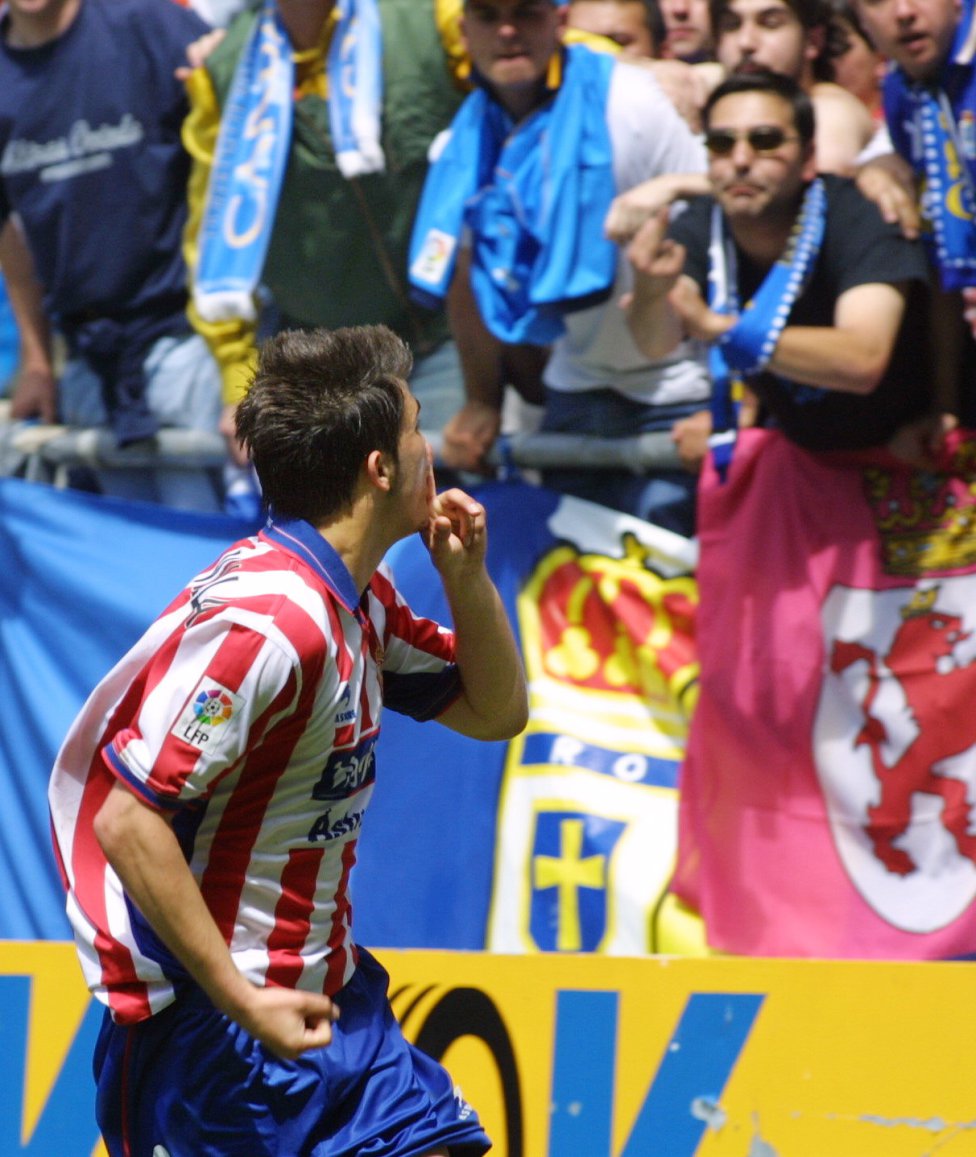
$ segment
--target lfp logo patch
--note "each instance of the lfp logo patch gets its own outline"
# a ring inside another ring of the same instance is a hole
[[[234,711],[233,700],[228,692],[217,686],[209,690],[201,691],[197,696],[192,706],[198,722],[204,726],[216,726],[226,723],[232,718]]]
[[[211,679],[204,678],[196,688],[172,730],[173,735],[201,751],[213,752],[218,749],[229,730],[228,726],[244,705],[244,700],[238,695]]]

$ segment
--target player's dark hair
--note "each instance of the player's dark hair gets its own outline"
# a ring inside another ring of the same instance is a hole
[[[236,413],[236,435],[249,452],[260,481],[265,505],[278,517],[301,518],[316,524],[347,510],[355,494],[359,472],[370,452],[378,449],[397,461],[405,399],[400,383],[406,381],[412,369],[412,356],[406,344],[384,325],[331,330],[286,331],[269,339],[261,347],[257,371]]]
[[[790,77],[766,70],[752,73],[738,73],[730,76],[716,87],[709,95],[702,109],[702,125],[707,130],[710,125],[712,108],[724,97],[735,94],[753,92],[768,93],[778,96],[792,108],[794,126],[803,144],[807,145],[813,141],[815,132],[815,116],[812,101],[803,88]]]

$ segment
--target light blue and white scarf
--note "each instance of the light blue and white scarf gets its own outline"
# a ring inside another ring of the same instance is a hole
[[[349,178],[385,171],[385,159],[381,142],[381,114],[383,99],[383,46],[381,20],[377,0],[338,0],[339,19],[332,40],[327,64],[330,122],[337,163],[344,177]]]
[[[291,141],[295,72],[292,46],[273,0],[266,0],[235,70],[223,115],[199,240],[199,253],[193,296],[200,317],[209,322],[238,319],[255,320],[254,292],[259,284],[273,229]],[[338,19],[327,61],[330,121],[337,164],[347,179],[383,170],[385,163],[380,141],[382,94],[382,35],[377,0],[338,0]]]
[[[976,284],[976,198],[971,171],[962,155],[958,130],[949,100],[944,92],[918,88],[911,91],[916,107],[916,123],[920,126],[925,178],[923,214],[932,224],[931,244],[943,289],[952,290]]]
[[[744,378],[760,373],[768,365],[794,304],[812,274],[823,238],[826,221],[826,196],[823,183],[818,177],[808,187],[789,242],[781,258],[772,266],[755,295],[741,312],[737,287],[737,266],[734,243],[725,226],[724,216],[717,202],[713,205],[709,251],[709,305],[716,313],[739,314],[738,321],[709,351],[709,367],[713,381],[711,406],[713,431],[709,440],[713,462],[720,479],[724,482],[734,454]]]
[[[950,290],[976,285],[976,73],[970,34],[975,16],[972,0],[965,1],[949,57],[936,81],[929,85],[912,82],[900,68],[892,68],[886,76],[884,88],[885,115],[895,147],[925,179],[922,215],[931,223],[931,232],[923,238],[939,273],[943,289]]]
[[[548,345],[564,332],[563,314],[605,298],[611,290],[616,270],[617,248],[603,236],[603,222],[616,191],[606,110],[613,58],[573,44],[564,51],[562,82],[553,99],[516,124],[483,87],[470,94],[455,117],[447,143],[428,172],[411,239],[409,273],[413,296],[424,305],[436,306],[448,292],[462,235],[470,230],[472,253],[471,287],[486,325],[501,341]]]

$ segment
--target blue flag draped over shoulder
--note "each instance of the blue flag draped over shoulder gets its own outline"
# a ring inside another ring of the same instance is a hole
[[[606,108],[614,58],[574,44],[564,50],[562,81],[553,99],[516,124],[483,87],[470,94],[453,120],[446,143],[428,173],[411,240],[410,279],[414,296],[425,305],[436,305],[446,294],[464,235],[470,233],[472,249],[471,285],[486,326],[503,342],[549,344],[563,332],[562,314],[606,297],[614,284],[617,248],[603,236],[604,219],[616,192]]]

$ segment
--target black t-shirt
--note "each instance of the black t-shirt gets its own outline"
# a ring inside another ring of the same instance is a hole
[[[896,226],[886,225],[876,207],[860,194],[852,180],[824,175],[827,198],[827,218],[823,241],[813,274],[791,310],[787,325],[832,326],[836,300],[848,289],[868,283],[905,283],[908,294],[904,318],[886,373],[872,394],[864,396],[795,383],[767,371],[748,379],[774,424],[796,443],[810,450],[852,450],[884,445],[902,424],[925,413],[931,407],[931,357],[928,310],[928,270],[921,243],[906,241]],[[708,254],[712,198],[697,198],[672,225],[670,235],[687,248],[685,272],[694,279],[707,298]],[[766,274],[737,249],[739,302],[750,301]]]

